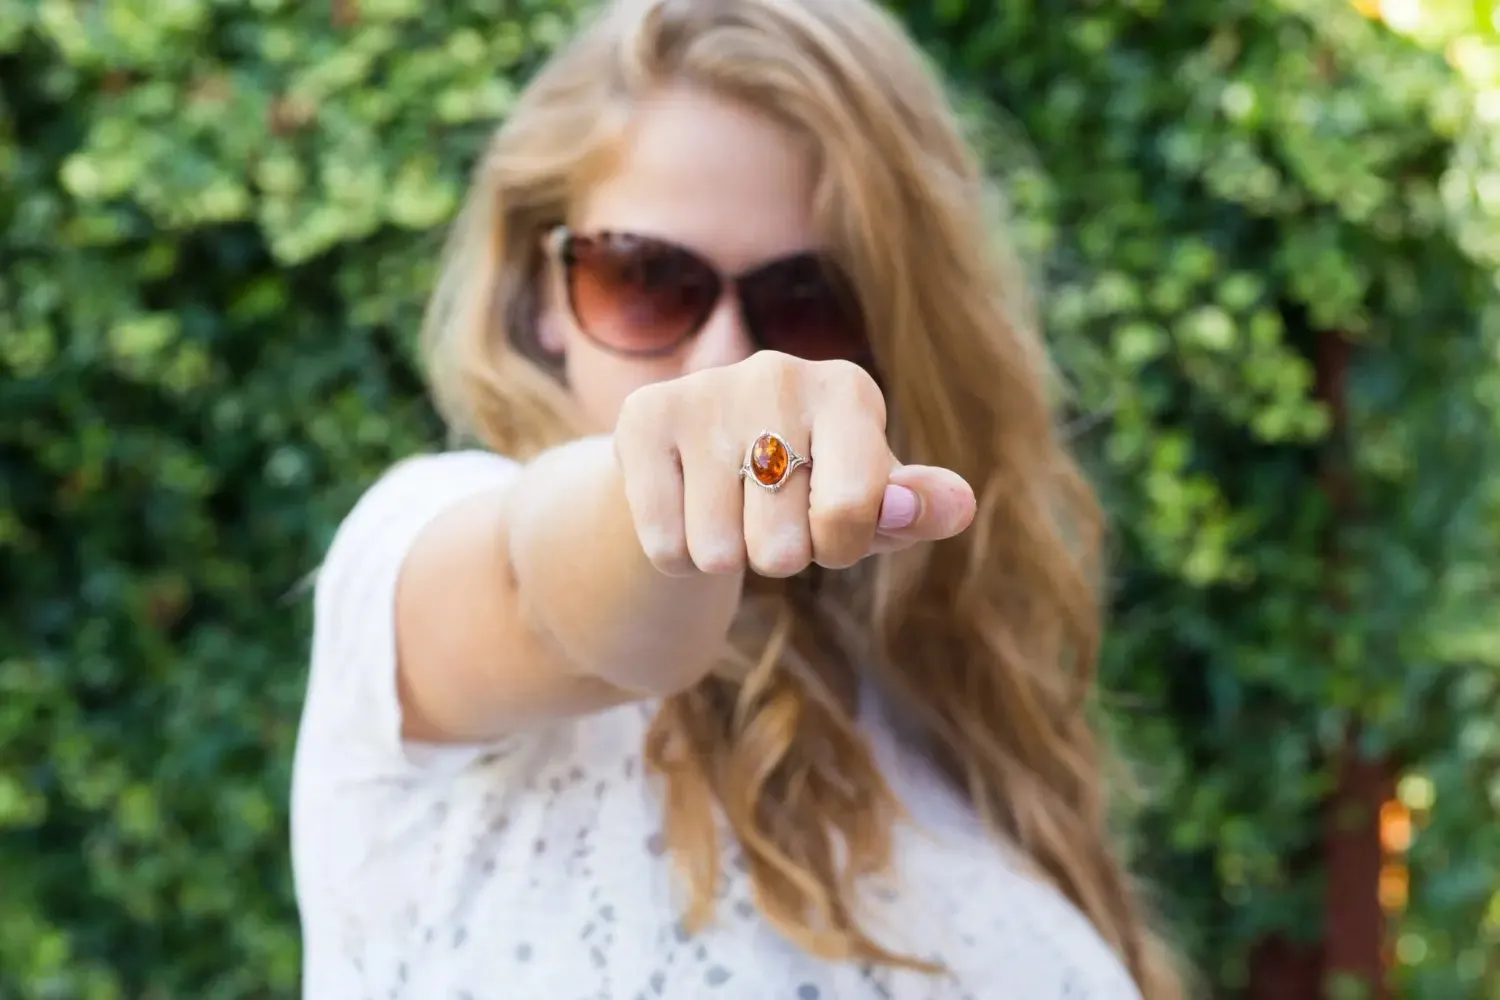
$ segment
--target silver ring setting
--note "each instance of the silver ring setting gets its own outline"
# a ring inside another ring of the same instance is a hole
[[[769,431],[762,431],[747,447],[744,460],[739,470],[741,478],[770,493],[778,492],[799,468],[811,466],[812,460],[797,453],[782,435]]]

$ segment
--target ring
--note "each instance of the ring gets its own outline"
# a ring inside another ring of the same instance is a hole
[[[740,470],[741,477],[772,493],[779,491],[798,468],[812,465],[811,459],[797,454],[781,435],[768,431],[764,431],[751,442]]]

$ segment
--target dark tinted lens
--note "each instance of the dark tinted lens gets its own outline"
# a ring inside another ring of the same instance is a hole
[[[685,248],[648,238],[619,234],[603,234],[591,236],[571,236],[564,246],[570,302],[575,320],[586,335],[606,347],[626,353],[647,354],[669,351],[693,333],[711,312],[720,294],[720,281],[712,267]]]
[[[869,349],[858,304],[849,286],[829,263],[814,255],[804,255],[771,263],[740,279],[739,294],[750,331],[761,347],[810,360],[849,360],[869,365]]]

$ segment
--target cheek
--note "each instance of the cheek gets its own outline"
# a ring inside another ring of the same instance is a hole
[[[623,402],[633,391],[644,386],[672,378],[680,374],[680,363],[673,359],[628,359],[602,350],[573,331],[574,335],[566,337],[565,368],[569,390],[597,432],[612,431]]]
[[[578,329],[567,310],[560,306],[550,294],[538,318],[537,337],[544,352],[562,359],[568,389],[595,432],[612,431],[623,402],[636,388],[682,375],[683,358],[676,356],[661,358],[627,358],[601,348]]]

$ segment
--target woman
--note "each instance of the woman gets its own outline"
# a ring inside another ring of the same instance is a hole
[[[538,75],[483,155],[436,293],[426,337],[436,397],[454,426],[486,449],[417,458],[397,466],[363,498],[336,537],[319,578],[312,674],[296,762],[293,839],[309,998],[925,998],[1179,998],[1180,985],[1108,840],[1101,754],[1087,721],[1086,695],[1099,636],[1099,513],[1052,428],[1044,356],[988,256],[984,187],[937,84],[898,27],[866,0],[667,0],[610,7]]]

